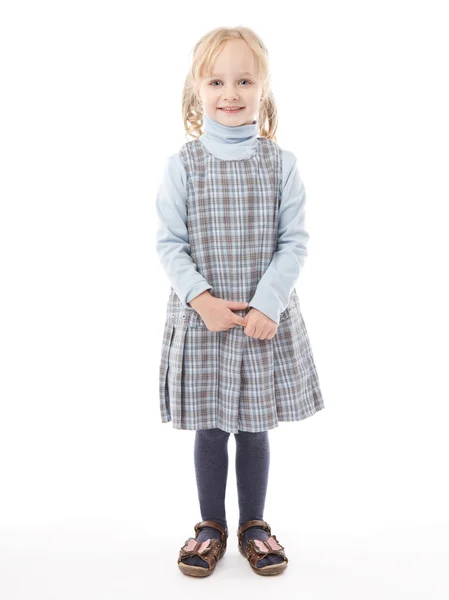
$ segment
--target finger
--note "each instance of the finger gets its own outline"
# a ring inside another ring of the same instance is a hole
[[[245,331],[245,334],[251,337],[255,337],[255,329],[254,325],[247,324],[244,331]]]
[[[246,326],[246,319],[243,317],[238,316],[240,315],[235,315],[234,313],[233,318],[233,323],[240,325],[244,327]]]
[[[268,334],[268,330],[264,329],[266,328],[262,328],[258,330],[258,333],[257,338],[260,340],[265,340]]]

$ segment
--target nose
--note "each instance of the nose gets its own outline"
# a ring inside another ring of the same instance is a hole
[[[223,89],[223,98],[224,100],[228,100],[232,98],[234,100],[238,98],[238,93],[237,88],[233,85],[229,85]]]

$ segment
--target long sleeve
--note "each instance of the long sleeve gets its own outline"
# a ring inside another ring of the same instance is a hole
[[[213,288],[198,271],[195,263],[191,257],[187,224],[186,199],[186,175],[184,167],[178,153],[166,158],[163,177],[156,198],[156,207],[159,224],[156,236],[156,250],[172,287],[185,308],[190,307],[188,302],[206,290]]]
[[[284,180],[283,192],[279,209],[279,231],[277,248],[268,267],[258,283],[255,293],[248,306],[258,309],[279,325],[280,313],[288,306],[291,293],[302,269],[305,259],[308,254],[307,247],[309,236],[305,224],[305,211],[306,197],[304,185],[300,176],[296,158],[291,152],[284,151],[284,155],[291,159],[293,165]]]

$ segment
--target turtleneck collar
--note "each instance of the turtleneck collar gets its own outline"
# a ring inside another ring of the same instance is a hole
[[[251,124],[236,126],[230,126],[222,124],[208,116],[207,114],[203,114],[203,130],[206,136],[219,142],[235,144],[233,143],[243,143],[248,142],[253,138],[257,137],[258,131],[258,124],[256,120]]]
[[[258,145],[259,124],[257,120],[250,124],[235,126],[224,125],[205,114],[203,116],[203,129],[204,133],[199,138],[207,150],[219,158],[224,159],[241,159],[251,157]]]

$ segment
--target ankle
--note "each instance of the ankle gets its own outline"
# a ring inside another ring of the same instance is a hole
[[[221,539],[222,535],[220,531],[217,529],[213,527],[205,526],[207,527],[201,528],[201,529],[196,537],[197,541],[204,541],[209,538],[212,538]]]

